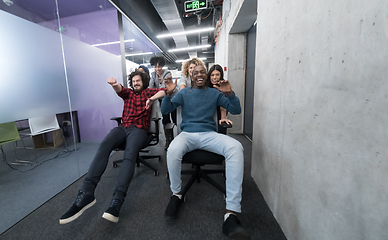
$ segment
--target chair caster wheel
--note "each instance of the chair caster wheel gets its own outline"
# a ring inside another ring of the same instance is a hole
[[[160,175],[159,174],[159,172],[157,171],[153,174],[156,176]]]

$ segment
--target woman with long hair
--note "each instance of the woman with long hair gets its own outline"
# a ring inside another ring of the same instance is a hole
[[[183,62],[182,67],[182,72],[180,80],[178,84],[180,90],[181,89],[186,87],[190,87],[192,86],[191,81],[191,75],[193,70],[196,66],[201,65],[205,67],[205,65],[201,59],[195,57],[190,60]]]
[[[213,87],[213,85],[219,85],[219,81],[224,80],[224,75],[223,70],[221,66],[217,64],[215,64],[210,68],[208,72],[207,77],[210,81],[211,82],[207,82],[211,85],[208,87]],[[221,107],[218,107],[217,110],[218,128],[218,132],[226,133],[226,129],[221,127],[222,123],[224,122],[228,125],[232,125],[233,123],[231,120],[227,119],[227,110]]]

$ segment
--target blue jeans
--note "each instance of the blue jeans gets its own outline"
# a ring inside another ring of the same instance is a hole
[[[170,179],[170,188],[174,195],[181,191],[181,168],[182,158],[185,153],[198,149],[200,149],[216,153],[225,156],[226,172],[226,209],[236,212],[241,212],[242,187],[244,167],[243,147],[240,142],[226,135],[213,132],[205,132],[191,133],[182,131],[178,136],[174,138],[167,151],[167,163]]]

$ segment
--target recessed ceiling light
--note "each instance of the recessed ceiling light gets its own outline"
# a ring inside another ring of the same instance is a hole
[[[209,28],[206,28],[194,30],[178,32],[174,33],[158,35],[157,38],[163,38],[175,36],[180,35],[185,35],[194,34],[202,32],[211,31],[215,29],[212,27]]]
[[[102,46],[107,45],[118,44],[121,42],[119,41],[115,41],[113,42],[103,43],[91,45],[95,47],[98,46]],[[124,40],[124,42],[132,42],[136,40],[134,39],[130,39],[128,40]]]
[[[178,60],[174,61],[177,63],[182,62],[189,60],[192,60],[190,59],[186,59],[182,60]],[[197,58],[201,60],[205,60],[208,58]]]
[[[144,53],[139,53],[129,54],[125,54],[125,56],[133,56],[142,55],[153,54],[153,52],[146,52]]]
[[[202,45],[191,47],[182,48],[172,49],[168,50],[168,52],[172,52],[183,51],[190,50],[194,49],[207,48],[211,46],[212,45],[208,44],[206,45]]]

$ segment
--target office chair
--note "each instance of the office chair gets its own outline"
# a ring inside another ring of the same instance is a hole
[[[159,155],[140,155],[140,152],[143,153],[147,153],[150,151],[146,149],[149,146],[153,146],[158,144],[159,142],[159,122],[161,118],[151,118],[151,125],[153,121],[154,129],[149,131],[148,133],[148,137],[146,142],[142,149],[140,151],[136,160],[137,166],[138,167],[139,167],[141,163],[147,167],[154,171],[154,175],[158,177],[159,173],[158,170],[148,163],[145,159],[158,158],[159,162],[161,160],[161,156]],[[114,117],[109,120],[115,120],[119,126],[120,124],[121,126],[122,118],[123,117]],[[117,167],[119,163],[123,161],[122,159],[118,160],[113,161],[113,167]],[[117,148],[116,151],[124,151],[125,149],[125,142],[121,147]]]
[[[52,132],[58,130],[60,130],[61,136],[65,146],[65,150],[67,148],[67,144],[61,128],[60,129],[56,115],[49,115],[47,116],[41,116],[33,118],[29,118],[28,121],[29,127],[29,131],[28,133],[24,133],[25,128],[21,128],[20,131],[23,136],[30,136],[31,138],[38,135],[42,135],[43,141],[43,147],[48,147],[46,144],[45,133]],[[36,147],[34,142],[34,144],[34,150]]]
[[[201,178],[205,180],[210,184],[223,193],[224,197],[226,197],[226,192],[225,188],[212,179],[208,174],[222,173],[225,178],[225,167],[224,165],[225,157],[221,155],[211,152],[203,150],[197,150],[199,149],[192,151],[185,154],[182,159],[182,163],[191,164],[192,168],[196,168],[193,170],[182,170],[181,173],[182,175],[191,174],[191,177],[182,192],[183,199],[188,191],[195,181],[199,183]],[[221,126],[219,126],[218,131],[220,133],[226,134],[226,129],[232,127],[232,125],[224,124]],[[218,169],[201,169],[205,165],[222,165],[222,168]]]
[[[31,118],[28,119],[29,128],[27,128],[28,132],[24,132],[26,128],[20,127],[19,131],[22,138],[28,136],[30,136],[32,140],[33,144],[33,148],[26,147],[28,148],[26,149],[32,149],[34,152],[35,158],[35,162],[37,162],[37,158],[35,150],[37,148],[41,146],[37,146],[39,141],[38,140],[33,138],[34,137],[40,135],[42,136],[43,144],[43,148],[50,147],[55,147],[55,144],[51,146],[47,146],[46,144],[45,133],[52,132],[57,131],[55,130],[60,130],[61,136],[64,144],[64,148],[67,149],[67,144],[61,128],[60,127],[57,118],[55,114],[52,115],[42,116]]]
[[[7,122],[9,123],[4,123],[0,124],[0,148],[2,152],[3,159],[7,164],[6,155],[3,149],[3,145],[7,143],[14,142],[15,142],[14,151],[15,149],[15,161],[8,164],[19,165],[30,165],[33,163],[30,161],[17,159],[17,154],[16,150],[17,146],[16,145],[16,141],[21,140],[25,150],[26,150],[27,157],[29,158],[29,156],[23,140],[20,138],[18,130],[15,122]]]

